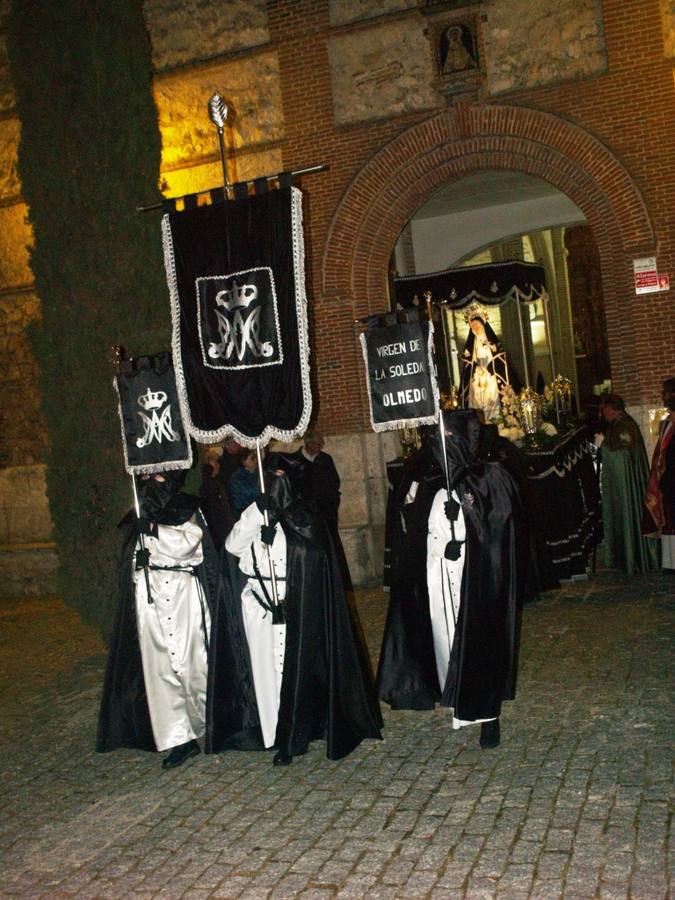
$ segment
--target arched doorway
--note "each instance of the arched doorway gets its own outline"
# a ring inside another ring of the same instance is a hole
[[[492,264],[515,260],[541,265],[545,273],[549,299],[546,317],[541,299],[528,306],[524,326],[530,378],[540,391],[559,373],[570,377],[579,412],[597,406],[597,395],[610,386],[611,378],[599,256],[593,235],[580,208],[549,182],[517,170],[487,170],[469,174],[437,189],[407,223],[397,241],[391,266],[396,275],[413,277],[459,267]],[[469,329],[462,317],[445,310],[443,329],[437,329],[439,375],[445,391],[456,378],[444,370],[453,355],[448,341],[464,345]],[[491,323],[519,370],[522,365],[517,314],[512,304],[492,311]]]
[[[567,196],[581,210],[593,234],[599,253],[612,372],[615,386],[631,404],[642,401],[641,377],[630,349],[635,327],[633,308],[631,258],[654,253],[654,232],[642,196],[625,167],[600,141],[578,126],[552,115],[523,107],[459,104],[403,132],[376,154],[362,169],[346,191],[331,224],[323,260],[323,287],[325,296],[352,304],[356,316],[382,310],[391,252],[403,227],[419,207],[441,186],[483,170],[519,171],[545,180]]]

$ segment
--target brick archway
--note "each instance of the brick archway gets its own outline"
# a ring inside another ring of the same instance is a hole
[[[460,104],[408,129],[380,150],[359,172],[345,192],[330,226],[323,262],[323,295],[352,303],[356,315],[382,310],[386,293],[386,275],[390,254],[401,230],[416,211],[438,187],[478,171],[490,169],[518,170],[546,180],[571,198],[583,212],[593,232],[600,254],[612,372],[618,388],[631,400],[639,400],[640,379],[630,354],[622,351],[633,330],[631,304],[632,288],[630,259],[655,253],[654,231],[643,198],[627,170],[608,148],[584,129],[551,114],[523,107]]]

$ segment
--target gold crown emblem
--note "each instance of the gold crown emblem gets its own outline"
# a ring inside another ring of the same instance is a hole
[[[473,301],[464,311],[464,317],[466,322],[469,323],[475,318],[480,318],[486,323],[489,319],[489,314],[486,307],[477,301]]]
[[[154,392],[153,393],[149,387],[146,393],[138,397],[138,404],[147,411],[158,409],[167,401],[167,394],[162,391]]]

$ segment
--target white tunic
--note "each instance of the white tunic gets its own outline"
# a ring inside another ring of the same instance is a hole
[[[432,505],[428,521],[427,552],[427,582],[434,647],[440,690],[444,690],[460,606],[461,590],[466,544],[462,543],[459,559],[447,560],[444,556],[446,545],[452,539],[452,529],[445,513],[445,506],[448,496],[446,489],[437,492]],[[461,503],[458,516],[453,524],[455,540],[466,542],[466,528]],[[453,728],[457,729],[474,722],[453,718]],[[451,498],[460,503],[457,493],[453,490]],[[478,722],[490,720],[479,718]]]
[[[275,743],[285,650],[286,625],[273,625],[271,614],[260,605],[255,595],[268,602],[255,573],[254,558],[268,594],[272,597],[268,548],[260,539],[260,529],[265,519],[254,502],[244,510],[225,541],[226,550],[239,558],[239,568],[248,578],[241,595],[244,626],[250,654],[254,687],[265,748],[273,747]],[[283,600],[286,594],[286,538],[281,526],[277,524],[273,544],[269,547],[277,581],[278,599]]]
[[[187,571],[168,571],[164,569],[147,569],[153,603],[148,603],[145,570],[132,570],[135,589],[137,627],[151,724],[157,749],[163,751],[204,735],[207,679],[206,639],[210,629],[210,615],[199,581],[189,568],[202,564],[202,530],[193,516],[188,522],[177,526],[158,525],[158,536],[143,535],[144,546],[149,550],[151,566],[181,567]]]

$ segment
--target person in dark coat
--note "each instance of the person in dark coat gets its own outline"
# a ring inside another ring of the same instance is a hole
[[[235,520],[231,507],[229,495],[229,481],[232,473],[226,467],[230,457],[224,457],[222,447],[210,446],[205,449],[204,457],[205,461],[202,470],[202,481],[200,489],[201,508],[206,520],[215,546],[220,550]]]
[[[359,641],[330,534],[324,519],[303,499],[304,463],[295,455],[271,453],[266,462],[267,491],[246,509],[226,541],[218,616],[223,615],[225,624],[213,653],[210,676],[208,753],[229,749],[276,749],[274,765],[288,765],[293,757],[305,753],[311,740],[325,738],[328,759],[341,759],[366,738],[380,738],[381,718],[365,649]],[[275,568],[279,607],[274,604],[267,547]],[[270,526],[264,526],[264,510],[270,518]]]
[[[238,454],[238,464],[229,481],[229,491],[230,505],[236,521],[241,514],[250,504],[260,492],[257,462],[257,454],[254,449],[244,448]]]
[[[502,701],[515,697],[519,620],[526,573],[528,542],[525,516],[517,484],[502,462],[480,447],[483,428],[472,410],[444,413],[445,455],[439,439],[435,446],[437,463],[447,469],[450,497],[444,481],[421,478],[408,516],[412,526],[397,564],[401,579],[394,574],[378,679],[380,696],[396,708],[432,708],[436,700],[453,709],[453,727],[481,722],[481,747],[493,747],[499,743],[499,719]],[[415,640],[408,635],[415,628]]]
[[[341,493],[340,488],[340,479],[333,458],[323,450],[325,442],[322,433],[315,427],[305,433],[303,447],[300,452],[306,463],[305,469],[306,487],[307,496],[311,496],[314,500],[318,509],[328,525],[333,536],[338,535],[338,517]]]
[[[119,600],[108,659],[99,714],[96,748],[101,753],[124,747],[153,751],[170,751],[163,761],[163,768],[174,768],[200,752],[198,741],[206,729],[207,662],[217,574],[217,558],[204,520],[198,510],[199,498],[180,492],[186,472],[169,471],[137,479],[141,518],[131,511],[120,524],[125,539],[119,567]]]
[[[388,504],[387,545],[390,564],[389,581],[390,597],[377,674],[379,696],[394,709],[432,710],[441,697],[437,679],[426,580],[426,552],[428,519],[433,499],[443,483],[442,472],[436,463],[427,429],[422,429],[422,446],[403,461],[403,470],[392,489]]]

